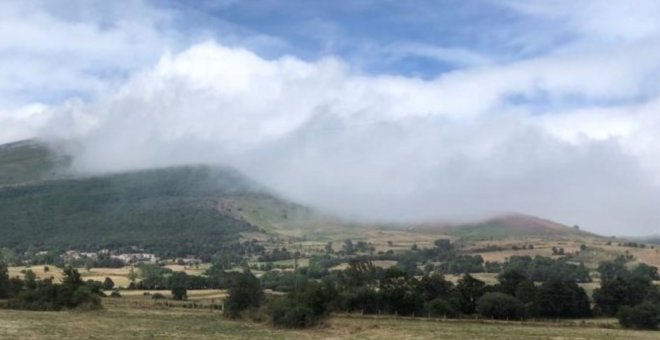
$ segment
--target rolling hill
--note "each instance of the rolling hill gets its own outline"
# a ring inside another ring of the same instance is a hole
[[[34,140],[26,140],[22,141],[0,145],[0,187],[10,185],[14,185],[46,180],[56,178],[60,176],[69,163],[69,158],[53,152],[48,148],[47,144]]]
[[[9,247],[20,251],[28,248],[61,251],[69,249],[94,250],[105,248],[138,248],[164,255],[179,256],[188,254],[211,253],[239,239],[241,233],[263,230],[260,225],[267,226],[272,214],[281,219],[303,208],[273,196],[265,189],[231,169],[207,166],[189,166],[148,170],[75,178],[63,176],[63,157],[59,158],[44,144],[33,140],[0,146],[0,170],[2,174],[0,187],[0,247]],[[246,213],[224,209],[226,201],[237,202],[251,202],[255,208]],[[259,220],[260,212],[252,212],[258,207],[270,212]]]
[[[507,214],[476,222],[456,225],[435,227],[435,229],[452,236],[465,240],[473,241],[524,238],[566,238],[586,236],[597,236],[597,235],[548,220],[532,216],[521,214]],[[424,226],[427,230],[432,227]]]
[[[179,256],[189,254],[212,253],[238,240],[244,232],[261,232],[294,236],[311,236],[319,240],[365,236],[379,226],[351,224],[336,218],[323,215],[312,209],[281,198],[232,169],[208,166],[185,166],[81,177],[67,176],[68,157],[58,155],[50,150],[46,144],[30,140],[0,146],[0,246],[24,251],[29,248],[61,251],[69,249],[87,250],[128,248],[135,247],[163,255]],[[517,237],[522,238],[538,237],[555,238],[593,235],[558,223],[526,215],[510,214],[473,223],[442,227],[426,225],[416,229],[472,241]]]

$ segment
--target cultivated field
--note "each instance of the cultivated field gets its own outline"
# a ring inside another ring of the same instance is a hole
[[[390,317],[369,317],[342,315],[332,317],[325,324],[309,330],[289,330],[275,329],[265,324],[224,319],[218,311],[177,308],[131,308],[121,304],[109,303],[105,310],[90,312],[39,312],[0,310],[0,338],[5,339],[172,339],[180,338],[193,339],[245,338],[292,339],[342,339],[346,338],[367,339],[574,339],[660,339],[660,332],[631,331],[618,329],[612,320],[591,320],[586,322],[570,321],[549,324],[461,320],[415,320]]]

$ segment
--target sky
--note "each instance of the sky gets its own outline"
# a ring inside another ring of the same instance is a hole
[[[289,199],[342,216],[373,221],[409,222],[434,220],[451,221],[471,220],[512,212],[532,214],[606,235],[660,235],[660,19],[660,2],[653,0],[611,0],[351,1],[241,1],[237,0],[197,1],[13,1],[0,1],[0,144],[28,138],[75,141],[73,170],[80,173],[97,173],[186,164],[219,164],[234,167]]]

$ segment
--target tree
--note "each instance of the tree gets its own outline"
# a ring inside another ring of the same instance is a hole
[[[283,297],[273,301],[269,306],[269,312],[273,325],[286,328],[305,328],[314,325],[317,321],[311,308],[305,305],[297,303],[293,298]]]
[[[104,289],[109,290],[113,289],[115,284],[114,284],[113,280],[109,277],[106,277],[103,283],[103,285]]]
[[[603,262],[599,264],[597,270],[600,275],[601,282],[606,282],[611,281],[618,277],[622,277],[626,275],[627,271],[625,266],[626,260],[622,257],[618,257],[616,260],[612,261]]]
[[[37,277],[35,273],[31,270],[27,270],[24,275],[24,285],[26,289],[28,289],[32,290],[37,288]]]
[[[133,266],[131,266],[131,267],[128,274],[128,278],[132,284],[134,284],[138,276],[136,272],[135,271]]]
[[[10,292],[10,281],[8,273],[8,269],[5,263],[0,258],[0,299],[3,299],[8,297]]]
[[[475,278],[468,274],[465,274],[458,282],[456,286],[456,290],[458,294],[458,299],[460,307],[462,313],[467,314],[473,314],[476,310],[476,302],[484,293],[485,283]]]
[[[657,277],[657,268],[652,266],[641,264],[631,271],[626,268],[625,264],[627,260],[622,256],[613,261],[601,263],[598,268],[601,276],[601,287],[595,290],[593,295],[594,301],[599,311],[606,315],[616,315],[620,307],[625,306],[634,306],[646,301],[653,300],[653,297],[657,295],[657,290],[653,285],[652,281]]]
[[[434,241],[434,243],[435,247],[439,249],[437,250],[444,251],[448,251],[452,249],[452,247],[451,243],[449,239],[438,239]]]
[[[458,316],[458,312],[453,304],[447,300],[442,298],[435,298],[427,303],[426,306],[429,316],[434,317],[441,317],[450,318]]]
[[[586,292],[573,281],[567,281],[556,279],[544,282],[538,289],[537,294],[537,305],[539,309],[539,315],[546,317],[583,317],[591,315],[589,299]]]
[[[64,267],[63,273],[64,277],[62,281],[62,286],[69,288],[77,288],[85,284],[79,272],[74,268],[70,266]]]
[[[330,254],[334,253],[333,244],[334,243],[330,241],[326,244],[325,248],[325,252],[329,254]]]
[[[424,302],[423,294],[416,286],[416,280],[413,278],[407,279],[404,277],[387,278],[382,281],[380,287],[380,300],[386,313],[402,315],[423,315]]]
[[[101,308],[101,302],[98,294],[93,291],[93,285],[83,282],[81,277],[77,270],[71,267],[64,268],[64,277],[61,284],[53,284],[50,279],[40,280],[33,283],[28,282],[28,286],[34,286],[34,290],[27,287],[16,294],[8,302],[8,307],[16,309],[39,310],[85,309],[96,309]],[[34,281],[28,271],[28,281]]]
[[[342,249],[346,254],[350,255],[355,253],[355,248],[353,243],[350,239],[346,239],[348,240],[345,240],[343,246],[342,245]]]
[[[643,303],[633,307],[626,306],[622,306],[617,314],[617,317],[621,325],[626,328],[647,329],[656,329],[660,323],[660,306],[655,305],[648,302]]]
[[[185,300],[187,297],[187,288],[189,283],[189,279],[188,275],[184,272],[175,272],[169,277],[168,284],[171,288],[171,292],[174,300]]]
[[[174,300],[183,300],[187,299],[187,288],[184,286],[178,285],[172,287],[171,292],[172,296]]]
[[[526,310],[524,304],[516,298],[507,294],[496,292],[485,294],[477,300],[476,309],[479,314],[485,317],[496,319],[517,320],[525,318],[526,314]]]
[[[440,297],[445,298],[449,296],[453,288],[453,284],[445,279],[443,275],[439,274],[434,274],[430,276],[425,276],[419,281],[418,288],[423,292],[423,296],[425,301],[430,301]]]
[[[522,302],[525,306],[528,316],[537,316],[539,313],[539,309],[537,304],[538,294],[538,290],[534,283],[530,280],[526,280],[519,283],[514,296]]]
[[[514,295],[520,283],[528,281],[527,277],[521,270],[515,269],[510,269],[504,271],[498,275],[499,286],[498,290],[505,294]]]
[[[304,328],[316,324],[325,317],[327,316],[330,310],[330,304],[335,300],[337,293],[333,286],[327,282],[321,283],[310,281],[305,286],[301,292],[295,292],[279,298],[269,304],[268,309],[272,321],[275,326],[290,328]]]
[[[259,281],[248,269],[241,274],[236,275],[230,284],[228,291],[228,296],[225,302],[224,311],[225,315],[231,318],[237,318],[240,314],[242,312],[250,308],[258,308],[261,304],[263,297],[263,291]]]
[[[351,259],[348,263],[348,267],[342,273],[343,283],[345,287],[353,287],[365,285],[375,280],[376,278],[377,269],[372,262],[367,260],[361,259]]]
[[[141,280],[138,285],[141,289],[165,289],[169,287],[168,281],[166,275],[169,274],[174,275],[171,269],[163,267],[158,266],[153,264],[141,264],[139,267]]]
[[[529,280],[521,281],[516,288],[515,293],[515,297],[525,303],[532,303],[536,301],[537,297],[537,289],[533,282]]]
[[[660,280],[660,276],[658,272],[658,268],[657,267],[648,265],[644,263],[641,263],[631,271],[631,275],[637,277],[643,278],[647,278],[649,280]]]

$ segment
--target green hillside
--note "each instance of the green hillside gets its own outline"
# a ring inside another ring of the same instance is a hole
[[[134,246],[162,254],[180,255],[216,250],[228,242],[238,239],[240,232],[257,230],[254,226],[223,213],[217,209],[218,201],[224,197],[240,195],[259,196],[253,185],[232,170],[203,167],[180,167],[118,174],[80,179],[56,180],[26,185],[0,188],[0,246],[19,249],[31,246],[41,249],[85,249],[118,248]]]
[[[68,163],[67,157],[59,156],[47,148],[46,144],[33,140],[28,140],[0,145],[0,186],[21,184],[55,178],[61,173]]]
[[[229,197],[247,197],[258,201],[263,197],[272,199],[264,190],[231,169],[216,168],[205,166],[183,167],[130,172],[82,178],[66,178],[67,157],[61,156],[49,149],[46,143],[29,140],[0,145],[0,247],[8,247],[20,252],[28,249],[61,251],[70,249],[91,250],[106,248],[119,249],[138,248],[164,255],[177,255],[210,253],[240,238],[240,232],[258,230],[256,226],[219,209],[219,202]]]
[[[509,214],[473,223],[463,224],[455,226],[443,227],[439,230],[450,235],[465,240],[475,241],[490,240],[536,238],[569,238],[579,236],[596,236],[596,235],[570,227],[551,221],[532,216],[520,214]]]
[[[320,217],[311,209],[276,197],[263,188],[231,169],[206,166],[189,166],[99,175],[81,178],[67,175],[66,168],[68,161],[65,157],[58,156],[43,143],[36,141],[23,141],[0,146],[0,242],[0,246],[22,251],[27,249],[64,251],[69,249],[92,250],[107,248],[118,249],[135,247],[163,255],[178,255],[212,253],[238,239],[242,231],[283,232],[290,235],[300,234],[299,230],[327,224],[329,220]]]

